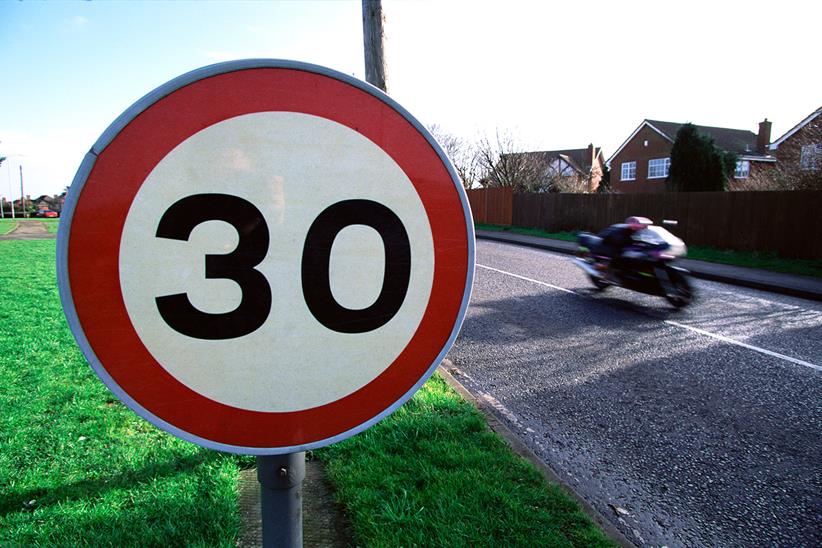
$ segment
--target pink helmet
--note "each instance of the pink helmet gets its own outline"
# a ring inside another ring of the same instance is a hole
[[[639,230],[644,228],[653,224],[653,221],[645,217],[635,216],[631,216],[626,219],[625,223],[631,226],[631,228],[635,230]]]

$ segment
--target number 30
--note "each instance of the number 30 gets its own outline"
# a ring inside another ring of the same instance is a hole
[[[312,315],[327,328],[342,333],[362,333],[378,329],[394,317],[403,303],[408,289],[411,267],[411,255],[408,235],[399,217],[385,205],[369,200],[344,200],[336,203],[323,210],[310,226],[304,243],[301,266],[301,282],[304,299]],[[213,220],[223,221],[233,226],[239,235],[239,243],[231,253],[220,255],[206,254],[205,259],[205,279],[221,278],[233,280],[240,286],[242,294],[241,302],[235,310],[225,313],[206,313],[194,307],[185,292],[155,298],[160,315],[169,326],[182,334],[198,339],[221,340],[242,337],[260,328],[269,316],[272,304],[271,286],[265,276],[256,268],[267,255],[270,240],[268,227],[262,214],[251,202],[236,196],[221,194],[198,194],[181,199],[168,208],[161,217],[155,237],[187,241],[193,229],[201,223]],[[339,304],[332,294],[329,271],[332,245],[341,230],[350,225],[366,225],[377,231],[382,238],[385,256],[385,266],[382,288],[375,302],[363,309],[348,309]]]

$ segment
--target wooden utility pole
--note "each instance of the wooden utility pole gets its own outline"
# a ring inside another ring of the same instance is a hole
[[[385,17],[380,0],[362,0],[362,8],[365,66],[366,81],[387,93],[387,73],[384,52],[385,30]]]

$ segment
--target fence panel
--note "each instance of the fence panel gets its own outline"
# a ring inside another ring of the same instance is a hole
[[[512,222],[513,202],[513,190],[510,188],[490,188],[488,189],[476,189],[468,190],[467,193],[473,216],[475,222],[479,223],[511,226]]]

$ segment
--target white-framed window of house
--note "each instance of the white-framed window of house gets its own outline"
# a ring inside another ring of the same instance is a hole
[[[800,162],[800,169],[805,170],[814,171],[822,169],[822,143],[816,143],[814,144],[805,145],[801,147]]]
[[[750,161],[746,160],[740,160],[736,162],[736,165],[734,174],[734,178],[741,179],[749,177],[750,171]]]
[[[630,162],[623,162],[621,165],[621,181],[632,181],[636,179],[636,161],[632,161]]]
[[[648,179],[664,178],[668,176],[670,165],[670,158],[661,158],[657,159],[651,159],[648,163]]]

